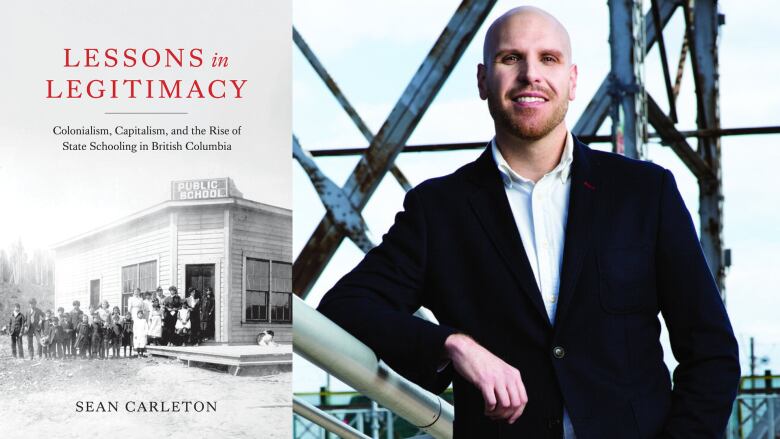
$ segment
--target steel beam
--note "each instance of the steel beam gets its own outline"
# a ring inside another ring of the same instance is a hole
[[[683,75],[687,57],[689,49],[688,48],[688,40],[687,35],[684,35],[679,57],[677,71],[675,79],[675,83],[673,87],[673,96],[675,103],[680,91]]]
[[[673,123],[677,124],[676,98],[671,81],[665,43],[663,36],[663,30],[660,23],[660,16],[658,6],[658,0],[651,0],[651,10],[655,27],[656,33],[658,36],[658,46],[661,64],[664,77],[664,81],[667,94],[667,98],[669,105],[669,117]]]
[[[663,144],[668,145],[678,156],[681,160],[698,179],[709,178],[713,175],[709,166],[688,143],[684,135],[675,128],[674,123],[663,111],[653,99],[648,94],[648,119],[660,135]]]
[[[780,134],[780,126],[763,126],[759,127],[746,127],[687,130],[677,132],[685,138],[700,137],[713,137],[755,135]],[[488,141],[481,142],[446,143],[438,144],[406,145],[401,152],[405,153],[438,152],[466,150],[484,149]],[[361,155],[367,151],[367,147],[348,147],[344,148],[335,148],[307,150],[314,157],[331,157]],[[613,138],[609,135],[593,135],[589,136],[578,136],[579,140],[587,144],[600,143],[609,143]],[[658,132],[649,132],[648,138],[661,138],[664,136]]]
[[[460,5],[398,101],[380,130],[342,189],[349,197],[350,204],[359,211],[363,209],[383,178],[390,169],[399,153],[477,31],[494,5],[496,0],[464,0]],[[294,262],[293,292],[302,297],[306,296],[334,254],[344,235],[326,214]]]
[[[720,125],[719,101],[718,45],[719,17],[716,0],[695,0],[693,12],[693,27],[695,38],[689,41],[692,56],[691,62],[693,67],[699,111],[697,115],[697,124],[699,129],[718,129]],[[703,160],[707,163],[712,171],[712,177],[699,180],[699,210],[702,248],[725,302],[725,259],[723,241],[723,202],[720,137],[703,137],[698,139],[698,151]]]
[[[374,245],[368,234],[368,228],[359,211],[350,204],[348,196],[331,180],[320,170],[309,153],[302,148],[296,136],[293,134],[293,155],[307,174],[327,211],[327,215],[331,221],[341,232],[345,236],[350,237],[355,244],[365,252],[371,251]]]
[[[609,76],[604,79],[572,130],[573,133],[579,136],[595,135],[601,125],[609,112],[611,100],[610,93],[610,79]],[[658,0],[658,13],[662,24],[661,28],[665,27],[679,5],[679,0]],[[657,41],[657,36],[655,22],[652,14],[645,15],[645,50],[648,52]]]
[[[351,119],[367,141],[371,144],[374,136],[369,128],[359,115],[356,110],[347,99],[332,77],[327,71],[295,27],[293,27],[293,39],[296,45],[318,75]],[[401,171],[394,164],[390,171],[405,191],[411,190],[411,186]]]
[[[613,151],[634,158],[642,158],[646,136],[646,94],[644,86],[644,65],[645,39],[641,32],[645,30],[641,10],[641,0],[609,0],[610,22],[610,31],[609,38],[611,58],[610,85],[610,94],[612,98],[611,114],[612,118]]]

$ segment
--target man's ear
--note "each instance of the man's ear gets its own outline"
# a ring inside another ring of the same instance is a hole
[[[479,93],[479,95],[482,100],[486,100],[488,96],[486,82],[486,76],[487,74],[485,65],[480,63],[477,67],[477,82]]]
[[[569,100],[572,101],[575,99],[576,93],[576,85],[578,73],[577,64],[572,64],[570,68],[570,74],[569,72],[570,77],[569,90]]]

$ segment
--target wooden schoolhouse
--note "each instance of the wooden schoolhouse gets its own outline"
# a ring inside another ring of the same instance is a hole
[[[192,286],[203,294],[210,287],[215,296],[215,342],[237,344],[252,343],[261,330],[272,329],[276,334],[275,340],[283,343],[292,341],[292,219],[291,210],[245,199],[229,177],[171,182],[171,199],[107,225],[84,233],[55,245],[55,306],[71,310],[73,300],[80,300],[83,311],[107,299],[111,307],[120,306],[125,313],[128,299],[138,287],[143,292],[154,292],[159,285],[167,292],[170,285],[177,286],[181,297]]]

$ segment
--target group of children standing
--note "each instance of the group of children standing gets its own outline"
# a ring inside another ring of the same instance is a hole
[[[90,306],[88,312],[81,311],[79,300],[73,301],[73,309],[66,313],[62,307],[58,307],[56,317],[50,310],[43,313],[37,308],[35,300],[31,298],[29,311],[26,315],[20,312],[20,305],[16,304],[8,326],[11,334],[13,355],[25,358],[21,340],[23,335],[28,336],[30,355],[34,359],[33,338],[38,342],[39,358],[84,358],[97,359],[120,358],[120,350],[124,357],[133,357],[133,349],[139,357],[144,357],[147,345],[197,344],[200,339],[192,337],[192,301],[199,305],[199,297],[180,299],[175,286],[168,288],[172,295],[165,297],[162,293],[162,288],[158,288],[159,297],[142,297],[138,288],[127,304],[128,311],[122,315],[118,306],[111,308],[107,299],[98,307]],[[199,328],[201,319],[196,319],[195,327]]]

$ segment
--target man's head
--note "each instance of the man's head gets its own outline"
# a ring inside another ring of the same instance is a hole
[[[78,310],[80,306],[80,302],[78,300],[74,300],[72,304],[74,308],[74,309]]]
[[[20,312],[21,307],[19,303],[15,303],[14,306],[15,313],[16,312]]]
[[[575,98],[577,67],[572,62],[571,43],[567,32],[560,22],[548,13],[535,7],[525,6],[510,10],[495,21],[488,29],[483,48],[483,64],[479,65],[477,74],[480,97],[487,100],[490,112],[495,124],[497,134],[524,140],[539,140],[563,125],[569,102]]]
[[[31,298],[28,303],[29,303],[31,309],[36,308],[37,302],[35,298]]]

